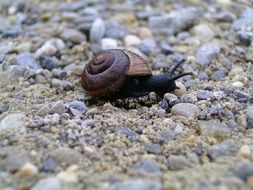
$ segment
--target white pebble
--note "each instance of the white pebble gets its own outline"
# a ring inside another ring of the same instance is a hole
[[[249,146],[247,145],[243,145],[239,150],[239,155],[245,158],[250,158],[251,156],[251,150]]]
[[[20,175],[25,176],[32,176],[37,174],[38,172],[38,168],[34,165],[30,163],[26,163],[21,169],[20,167],[19,173]]]
[[[128,35],[124,37],[124,40],[125,46],[129,47],[127,46],[135,46],[139,45],[141,41],[140,38],[136,37],[138,36],[132,35]]]
[[[101,42],[101,46],[103,50],[110,49],[112,49],[117,48],[117,41],[115,39],[109,38],[103,38]]]
[[[45,44],[41,47],[35,52],[35,57],[37,58],[41,56],[51,56],[55,55],[56,51],[57,53],[57,48],[51,44],[47,43]]]

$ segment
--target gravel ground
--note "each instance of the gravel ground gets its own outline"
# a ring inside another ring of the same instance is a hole
[[[253,189],[253,20],[253,0],[185,0],[180,1],[130,0],[126,1],[104,0],[63,1],[59,0],[0,0],[0,148],[0,189],[9,190],[15,189],[50,190],[85,189],[124,190],[128,189],[141,190],[173,190],[188,189],[209,190],[213,189],[224,190]],[[179,91],[166,94],[161,102],[156,102],[154,93],[138,99],[120,99],[112,101],[97,100],[93,102],[87,102],[87,97],[80,84],[80,75],[85,65],[96,52],[112,48],[122,48],[132,50],[147,59],[154,74],[166,72],[182,58],[186,58],[186,62],[176,73],[193,72],[194,76],[187,76],[178,80],[182,87]]]

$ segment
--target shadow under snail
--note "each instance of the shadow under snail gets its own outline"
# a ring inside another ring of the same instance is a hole
[[[97,97],[106,97],[110,98],[115,97],[139,97],[147,95],[151,92],[155,92],[159,101],[162,99],[165,93],[173,91],[178,89],[174,81],[186,75],[193,75],[189,72],[174,76],[173,75],[176,70],[184,61],[184,60],[178,63],[172,68],[170,72],[158,75],[152,75],[151,69],[146,61],[136,53],[127,50],[119,49],[110,49],[101,52],[94,57],[85,67],[82,73],[81,78],[81,85],[90,96]]]

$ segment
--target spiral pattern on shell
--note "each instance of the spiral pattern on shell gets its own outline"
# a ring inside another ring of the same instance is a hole
[[[98,54],[88,63],[83,71],[81,78],[81,85],[90,95],[95,96],[104,96],[112,94],[120,90],[120,89],[124,84],[124,82],[127,78],[126,74],[129,69],[130,65],[130,61],[127,55],[122,50],[116,49],[107,50],[102,52]]]

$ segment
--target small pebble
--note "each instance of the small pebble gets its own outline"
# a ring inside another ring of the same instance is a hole
[[[172,155],[171,156],[170,155],[168,159],[169,165],[171,170],[180,170],[185,168],[190,167],[190,163],[184,156],[178,155],[180,156]]]
[[[51,114],[56,114],[54,113],[60,114],[65,113],[65,106],[63,102],[64,101],[59,101],[55,103],[54,103],[49,112]]]
[[[26,163],[23,167],[20,168],[19,173],[21,175],[25,177],[29,176],[33,176],[37,174],[38,174],[39,171],[37,167],[34,165],[30,163]]]
[[[207,44],[202,46],[197,50],[196,57],[196,62],[201,65],[203,66],[207,66],[210,65],[211,61],[219,55],[221,50],[219,46],[215,44]]]
[[[134,164],[134,169],[141,170],[142,170],[148,173],[158,173],[160,172],[160,168],[158,164],[158,163],[153,160],[149,159],[146,159],[142,160],[138,163],[135,166]]]
[[[41,56],[52,56],[56,54],[57,50],[57,48],[53,45],[50,43],[45,43],[43,46],[38,49],[35,53],[35,57],[38,58]]]
[[[135,132],[128,128],[124,127],[119,127],[115,129],[115,132],[119,134],[126,135],[129,140],[133,141],[137,141],[139,137],[139,135]]]
[[[117,48],[118,44],[117,46],[117,41],[115,39],[109,38],[103,38],[101,41],[101,46],[102,50],[111,49],[113,49]]]
[[[133,35],[128,35],[124,37],[124,43],[126,47],[132,46],[136,46],[140,44],[141,42],[141,41],[137,36]]]
[[[53,159],[49,158],[50,159],[45,159],[42,163],[42,165],[41,170],[42,170],[46,172],[55,172],[58,166],[57,164]]]
[[[209,77],[207,73],[203,71],[200,71],[198,75],[198,79],[201,80],[208,80],[209,78]]]
[[[79,101],[76,100],[76,101],[69,102],[67,106],[71,108],[75,109],[81,112],[82,113],[86,113],[88,109],[87,108],[83,102]]]
[[[66,45],[65,44],[63,40],[59,38],[52,38],[48,40],[47,40],[44,45],[49,44],[54,46],[57,50],[61,50],[65,48]]]
[[[251,151],[250,146],[246,145],[245,145],[241,146],[241,148],[239,150],[239,155],[244,158],[249,158],[247,159],[251,158]]]
[[[174,115],[181,115],[187,117],[191,117],[196,118],[200,112],[200,110],[196,105],[189,103],[179,103],[172,107],[171,112]]]
[[[245,181],[250,177],[253,176],[253,163],[251,162],[244,162],[246,163],[241,163],[239,167],[238,168],[235,173],[237,177]]]
[[[74,172],[64,171],[61,172],[57,174],[57,178],[61,180],[62,182],[67,183],[76,183],[78,182],[78,178]]]
[[[211,146],[208,150],[208,154],[212,160],[216,160],[221,157],[226,156],[231,156],[235,155],[235,154],[237,151],[236,143],[231,139],[229,139],[227,140],[222,142],[222,143]]]
[[[225,78],[226,76],[226,74],[224,70],[217,70],[213,72],[211,76],[211,79],[218,81]]]
[[[229,128],[225,125],[227,124],[221,123],[219,120],[213,119],[206,121],[199,121],[200,128],[200,132],[202,135],[211,137],[215,138],[219,140],[221,140],[225,139],[229,137],[231,133]]]
[[[253,128],[253,106],[249,106],[246,110],[245,113],[247,118],[248,124],[248,128]]]
[[[215,98],[212,92],[207,90],[199,90],[196,92],[196,96],[198,100],[214,100]]]
[[[105,34],[105,25],[104,21],[100,18],[97,18],[93,23],[91,27],[89,37],[91,42],[95,43],[99,43],[104,36]]]
[[[178,82],[176,82],[176,86],[180,88],[178,90],[177,88],[174,92],[177,97],[179,97],[183,96],[186,92],[186,88],[182,83]]]
[[[165,93],[167,94],[164,94],[164,98],[168,103],[168,105],[173,106],[177,104],[178,102],[179,104],[179,100],[177,96],[173,94],[169,93]]]
[[[108,187],[108,190],[130,190],[128,189],[137,190],[161,190],[163,189],[162,184],[156,181],[154,181],[147,179],[131,179],[120,182],[116,182],[112,184]]]
[[[41,56],[39,57],[39,61],[41,65],[44,69],[52,70],[53,69],[61,66],[62,65],[60,61],[55,57],[51,57]]]
[[[79,31],[75,29],[66,29],[61,33],[60,37],[64,39],[63,40],[72,42],[73,43],[79,44],[85,41],[86,41],[86,36],[82,33]]]
[[[27,130],[25,128],[27,125],[27,118],[24,114],[20,113],[15,113],[17,114],[10,114],[5,117],[0,123],[0,133],[9,133],[7,132],[16,133],[23,133]]]
[[[33,56],[33,54],[29,52],[25,52],[25,53],[20,54],[16,56],[13,60],[13,63],[16,65],[23,66],[21,67],[26,67],[34,69],[40,69],[41,67],[41,65],[37,62]]]
[[[149,145],[145,145],[145,149],[148,153],[153,154],[154,154],[158,155],[162,153],[162,152],[161,148],[159,144],[147,144]]]
[[[162,41],[160,45],[161,49],[161,52],[166,55],[173,54],[174,52],[173,48],[169,45],[170,44],[164,41]]]
[[[61,89],[67,91],[73,90],[74,86],[71,82],[65,80],[53,79],[52,78],[51,83],[52,87],[60,88]]]
[[[60,180],[55,177],[49,177],[42,179],[37,182],[31,189],[32,190],[62,190],[63,188],[61,183]]]

